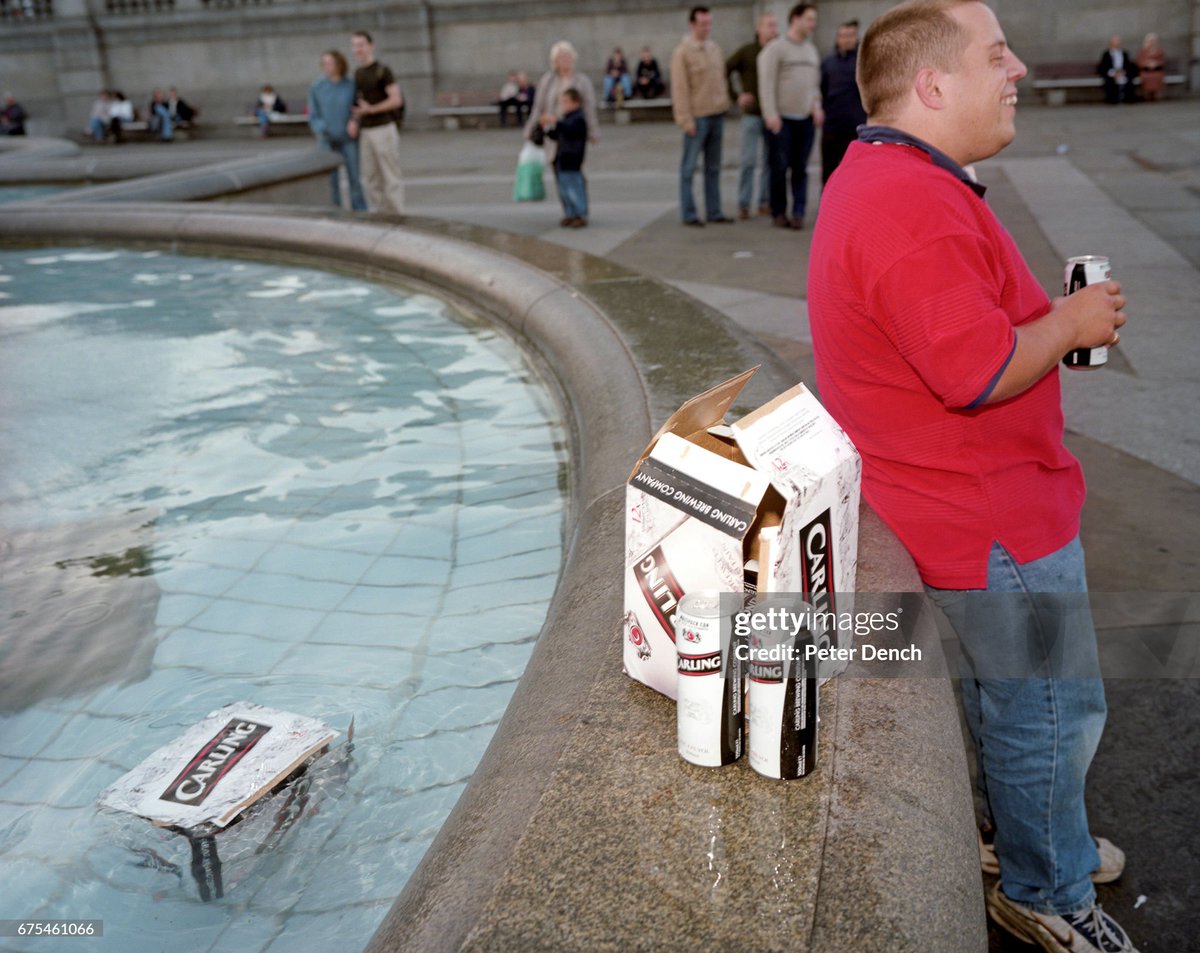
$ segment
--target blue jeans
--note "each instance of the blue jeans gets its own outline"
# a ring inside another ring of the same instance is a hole
[[[108,129],[108,124],[102,119],[98,117],[91,117],[89,121],[89,127],[92,137],[96,142],[101,143],[105,141]]]
[[[632,98],[633,86],[631,77],[627,72],[620,75],[620,84],[623,91],[624,98],[628,99]],[[603,82],[603,97],[606,102],[612,97],[615,82],[613,76],[605,74]]]
[[[963,707],[977,751],[979,787],[996,829],[995,843],[1005,895],[1041,913],[1064,915],[1088,908],[1096,898],[1089,874],[1099,866],[1099,856],[1088,827],[1084,796],[1086,774],[1099,741],[1107,712],[1099,671],[1096,638],[1088,603],[1083,554],[1078,538],[1056,552],[1022,566],[997,542],[989,553],[987,590],[960,591],[925,588],[955,629],[960,641]]]
[[[340,154],[347,174],[350,195],[351,209],[365,211],[367,206],[361,186],[359,171],[358,142],[353,139],[332,139],[321,137],[321,147]],[[330,174],[331,196],[333,205],[340,208],[342,204],[339,169],[335,168]]]
[[[759,175],[759,194],[758,205],[765,206],[769,204],[770,189],[769,156],[764,144],[764,124],[761,116],[743,115],[741,119],[741,145],[738,186],[738,204],[740,209],[753,209],[754,183],[755,168],[761,164]]]
[[[787,192],[789,171],[792,194],[792,218],[802,219],[805,215],[807,195],[807,165],[814,139],[814,125],[811,117],[803,120],[783,117],[780,133],[765,132],[770,162],[770,202],[772,217],[787,215]]]
[[[151,130],[158,133],[160,138],[164,141],[171,141],[173,137],[173,128],[169,108],[164,104],[153,104],[149,125]]]
[[[683,152],[680,170],[680,205],[683,222],[698,221],[698,215],[692,189],[692,181],[699,156],[703,151],[704,159],[703,172],[706,216],[709,221],[722,218],[720,198],[720,172],[724,115],[717,115],[695,118],[696,133],[692,136],[683,135]]]
[[[586,219],[588,215],[588,204],[585,179],[581,170],[569,171],[556,169],[556,182],[565,217]]]

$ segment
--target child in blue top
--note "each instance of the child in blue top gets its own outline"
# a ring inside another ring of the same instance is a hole
[[[582,108],[582,96],[575,88],[569,88],[560,95],[561,118],[554,122],[551,117],[544,117],[542,123],[547,136],[558,142],[554,165],[558,189],[565,216],[560,223],[563,227],[581,228],[587,226],[588,206],[586,183],[582,171],[589,129]]]

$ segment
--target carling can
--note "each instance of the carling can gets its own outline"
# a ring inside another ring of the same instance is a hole
[[[711,767],[731,764],[741,757],[743,746],[743,669],[732,635],[733,602],[740,601],[740,594],[724,595],[712,589],[686,593],[681,599],[675,616],[677,663],[677,723],[678,751],[682,758],[697,765]]]
[[[815,619],[812,607],[797,597],[775,596],[759,602],[748,617],[749,645],[746,653],[749,670],[748,713],[748,744],[750,765],[756,772],[770,778],[790,780],[805,776],[815,769],[817,761],[818,721],[818,663],[815,652],[821,642],[813,629]]]
[[[1109,280],[1111,276],[1111,266],[1107,256],[1087,255],[1069,258],[1066,264],[1064,280],[1064,295],[1069,295],[1086,286]],[[1063,364],[1070,368],[1083,370],[1094,369],[1106,364],[1108,356],[1108,346],[1102,345],[1098,347],[1073,349],[1063,359]]]

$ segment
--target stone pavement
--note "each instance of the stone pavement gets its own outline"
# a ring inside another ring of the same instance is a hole
[[[1200,568],[1200,490],[1200,386],[1195,368],[1200,350],[1200,126],[1196,99],[1137,106],[1020,107],[1017,142],[977,168],[992,203],[1049,293],[1060,294],[1063,260],[1074,254],[1108,253],[1130,299],[1130,322],[1106,370],[1063,374],[1069,447],[1082,459],[1090,487],[1083,534],[1094,592],[1194,592]],[[585,164],[593,212],[588,229],[558,229],[561,211],[552,194],[545,203],[513,204],[510,187],[521,135],[513,130],[405,133],[402,138],[409,206],[414,214],[477,223],[588,251],[658,277],[716,308],[792,364],[799,378],[813,382],[805,298],[806,266],[811,233],[774,230],[766,219],[700,230],[680,226],[677,207],[679,132],[667,123],[604,127]],[[1200,801],[1194,784],[1200,739],[1200,681],[1111,679],[1109,725],[1092,771],[1089,804],[1093,827],[1127,849],[1130,864],[1120,883],[1100,889],[1100,898],[1137,940],[1142,953],[1191,949],[1200,933],[1200,884],[1193,875],[1200,842],[1193,816]],[[1154,617],[1111,622],[1194,663],[1200,625],[1194,598],[1172,600]],[[139,147],[189,163],[296,146],[291,139],[253,143],[205,142]],[[734,213],[738,123],[726,123],[724,212]],[[992,950],[1029,949],[992,933]],[[816,167],[810,174],[810,222],[818,199]],[[715,382],[697,380],[696,391]]]

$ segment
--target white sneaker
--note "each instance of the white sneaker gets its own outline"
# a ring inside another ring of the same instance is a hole
[[[1066,916],[1050,915],[1038,913],[1008,898],[1001,890],[1001,885],[998,881],[987,893],[987,909],[993,920],[1001,927],[1025,942],[1038,945],[1051,953],[1138,953],[1122,928],[1097,904],[1082,912]]]
[[[1089,875],[1093,883],[1100,884],[1112,882],[1120,877],[1125,867],[1126,860],[1124,852],[1104,837],[1094,838],[1100,857],[1100,866]],[[993,876],[1000,876],[1000,868],[993,842],[994,831],[980,827],[977,833],[981,868],[983,873]]]

